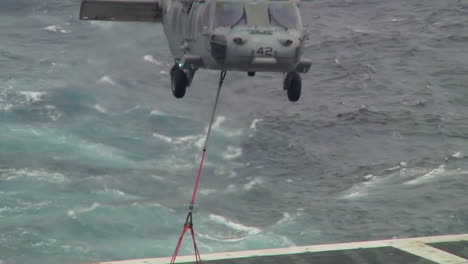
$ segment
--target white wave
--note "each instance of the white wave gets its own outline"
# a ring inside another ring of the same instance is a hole
[[[196,234],[201,237],[207,239],[220,242],[225,242],[229,243],[238,242],[242,241],[248,238],[250,236],[245,236],[237,238],[219,238],[204,234],[203,234],[199,232]]]
[[[254,178],[253,180],[246,184],[244,184],[243,189],[247,191],[251,190],[253,188],[258,185],[260,185],[265,181],[262,178],[258,177]]]
[[[442,175],[446,172],[445,165],[440,165],[440,166],[432,170],[417,178],[404,183],[405,184],[410,185],[414,184],[418,184],[426,182],[436,178]]]
[[[46,105],[43,107],[47,110],[56,110],[57,109],[56,106],[52,105]]]
[[[296,245],[295,243],[288,238],[284,236],[280,236],[281,240],[281,247],[295,247]]]
[[[349,190],[345,191],[345,194],[339,199],[350,199],[362,197],[366,196],[368,194],[368,190],[372,187],[374,187],[379,183],[383,180],[382,179],[371,174],[367,175],[366,174],[363,178],[367,181],[359,183],[351,187]]]
[[[170,155],[163,159],[155,161],[153,161],[147,165],[145,165],[152,168],[156,166],[162,169],[168,169],[172,171],[176,171],[180,170],[184,171],[185,170],[190,170],[196,167],[196,162],[181,162],[179,157],[175,155]],[[155,164],[152,162],[156,162]]]
[[[158,110],[152,110],[150,113],[150,115],[161,116],[166,114]]]
[[[221,131],[223,135],[227,137],[238,137],[242,135],[243,134],[242,130],[234,130],[220,129],[220,133]]]
[[[201,147],[202,149],[205,143],[205,137],[203,136],[198,137],[195,141],[194,144],[196,147],[201,149]]]
[[[220,176],[222,175],[223,176],[227,175],[227,177],[232,179],[233,178],[237,177],[237,173],[231,168],[228,168],[220,166],[218,167],[216,167],[214,171],[214,174]]]
[[[47,114],[47,115],[52,121],[56,121],[62,117],[62,113],[58,110],[56,106],[52,105],[44,105],[43,108]],[[32,132],[36,135],[39,135],[37,131],[33,130]]]
[[[153,137],[157,138],[168,143],[173,143],[173,139],[170,137],[156,133],[153,133]]]
[[[202,139],[203,141],[204,137],[203,135],[191,135],[193,136],[188,136],[180,137],[176,138],[175,142],[178,143],[192,143],[196,141]]]
[[[202,134],[185,136],[181,137],[171,137],[157,133],[153,133],[153,137],[155,137],[163,141],[170,143],[188,145],[193,145],[199,148],[202,148],[205,142],[206,135]],[[226,120],[225,117],[219,116],[221,117],[216,118],[213,124],[212,129],[220,132],[227,137],[231,137],[241,135],[243,131],[229,131],[223,128],[222,127],[222,123]],[[234,159],[242,155],[242,149],[230,146],[222,153],[224,159],[231,160],[229,159]],[[159,115],[164,113],[154,110],[149,114],[154,115]],[[206,127],[207,132],[208,127]]]
[[[216,130],[220,132],[225,136],[230,137],[234,137],[242,135],[242,130],[230,130],[226,128],[223,128],[222,125],[226,120],[226,117],[222,116],[218,116],[213,123],[212,128],[214,130]],[[208,127],[205,129],[208,130]]]
[[[260,229],[255,227],[251,227],[243,225],[239,223],[236,223],[222,216],[213,214],[210,214],[209,217],[213,222],[224,225],[234,230],[246,232],[250,235],[253,235],[261,233],[263,231]]]
[[[57,64],[58,63],[52,62],[49,64],[51,65],[47,72],[50,73],[52,72],[57,65]]]
[[[56,245],[57,244],[57,240],[55,239],[45,239],[45,240],[37,242],[32,243],[31,246],[34,247],[52,247]],[[1,264],[1,261],[0,263]]]
[[[386,169],[386,171],[393,171],[401,169],[401,166],[397,165],[399,166],[396,166]]]
[[[19,94],[25,97],[26,102],[30,103],[34,103],[42,101],[47,97],[47,93],[45,92],[26,91],[20,91]]]
[[[283,216],[276,224],[276,225],[289,224],[294,220],[294,216],[293,218],[288,212],[283,212]]]
[[[153,137],[157,138],[168,143],[179,144],[190,145],[194,144],[197,145],[197,141],[201,140],[199,139],[203,140],[203,136],[199,135],[186,136],[182,137],[177,137],[173,138],[168,136],[156,133],[153,133]]]
[[[61,245],[60,248],[66,253],[74,252],[74,253],[78,252],[79,254],[84,255],[89,254],[89,253],[91,250],[91,248],[85,245],[72,245],[64,244],[66,245]]]
[[[463,170],[459,168],[455,169],[447,170],[445,165],[440,165],[440,166],[428,172],[427,171],[426,169],[421,169],[409,170],[408,174],[412,174],[412,175],[424,173],[423,175],[417,178],[404,183],[404,184],[409,185],[425,183],[443,177],[457,176],[464,175],[468,175],[468,171],[467,170]]]
[[[22,200],[16,200],[16,206],[12,207],[8,207],[4,206],[5,207],[0,208],[0,213],[5,212],[22,212],[30,210],[37,211],[41,210],[42,208],[47,206],[51,204],[51,202],[49,201],[35,202],[30,202]]]
[[[152,178],[156,179],[156,180],[161,182],[165,182],[167,181],[166,178],[162,177],[164,176],[155,175],[151,175]]]
[[[226,117],[222,116],[217,116],[219,117],[216,117],[214,122],[213,123],[212,128],[215,129],[219,129],[224,122],[226,121]]]
[[[217,192],[217,190],[215,189],[203,188],[205,189],[200,189],[200,194],[205,195],[209,195]]]
[[[242,154],[242,149],[240,148],[235,147],[231,146],[228,146],[227,148],[222,154],[223,159],[227,160],[231,160],[240,157]]]
[[[343,196],[342,199],[350,199],[360,197],[362,197],[366,195],[365,191],[361,190],[362,191],[357,191],[351,192]]]
[[[1,176],[0,174],[0,179],[8,181],[15,180],[22,177],[29,177],[35,180],[48,182],[53,183],[60,183],[65,181],[66,179],[64,175],[60,173],[56,172],[50,172],[43,170],[18,169],[7,169],[5,170],[0,170]]]
[[[51,32],[67,34],[67,33],[71,33],[71,31],[69,30],[64,29],[60,26],[56,25],[50,25],[52,26],[45,27],[44,30]]]
[[[167,71],[161,70],[160,73],[162,75],[167,75],[168,77],[169,73]]]
[[[124,192],[120,190],[116,189],[111,189],[105,188],[104,191],[104,193],[116,194],[116,195],[121,196],[125,196],[128,195]],[[96,192],[98,193],[101,191]]]
[[[352,32],[356,34],[367,35],[378,33],[376,31],[364,28],[350,28]]]
[[[101,206],[101,204],[96,202],[94,202],[94,203],[88,206],[78,207],[77,209],[73,210],[78,213],[81,213],[93,211]]]
[[[98,104],[96,104],[92,107],[95,109],[99,112],[103,113],[107,113],[108,111],[107,109],[102,106]]]
[[[459,159],[463,158],[463,154],[460,152],[456,152],[452,154],[451,157],[458,159]]]
[[[264,120],[262,119],[254,119],[251,124],[250,127],[252,130],[256,131],[257,129],[256,127],[257,123],[261,122],[262,121]]]
[[[7,212],[11,209],[10,208],[3,206],[5,207],[0,207],[0,217],[2,217],[2,215],[1,215],[3,212]]]
[[[162,65],[162,63],[160,62],[155,58],[151,55],[145,55],[143,58],[144,60],[154,64],[157,65]]]
[[[76,208],[68,210],[67,213],[67,214],[70,218],[75,219],[77,218],[77,214],[93,211],[98,208],[101,207],[101,204],[94,202],[94,203],[88,206],[80,206]]]
[[[144,202],[146,203],[137,202],[134,202],[133,201],[132,206],[139,207],[147,206],[159,208],[165,208],[162,204],[155,202],[148,203]]]
[[[13,108],[13,105],[11,104],[8,104],[4,105],[0,105],[0,110],[8,112],[9,111]]]
[[[59,112],[57,111],[59,110],[54,110],[56,111],[49,111],[48,116],[52,121],[56,121],[60,119],[62,116],[63,115]],[[50,105],[45,106],[47,107]]]
[[[67,213],[68,216],[73,219],[76,219],[76,214],[74,210],[68,210]]]
[[[109,84],[113,86],[117,85],[116,84],[112,78],[108,76],[102,76],[99,81],[99,82]]]
[[[237,193],[239,189],[235,184],[228,184],[230,185],[226,185],[228,186],[226,187],[224,192],[227,193]]]
[[[123,112],[125,113],[129,113],[142,108],[142,106],[140,105],[135,105],[137,106],[128,109]]]
[[[93,162],[106,160],[121,164],[123,166],[134,166],[135,162],[127,157],[125,154],[125,150],[120,149],[100,143],[91,142],[80,138],[75,138],[75,137],[68,139],[70,137],[64,137],[63,140],[65,142],[76,142],[76,146],[80,151],[80,155],[84,155],[88,158],[91,154],[93,157]]]

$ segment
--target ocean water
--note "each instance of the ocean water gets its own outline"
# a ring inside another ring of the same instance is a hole
[[[244,73],[228,72],[209,147],[194,216],[194,224],[201,253],[283,247],[350,241],[464,233],[468,230],[468,2],[464,0],[392,0],[317,0],[301,2],[303,21],[309,36],[304,56],[314,61],[309,73],[303,75],[303,95],[298,103],[289,103],[282,88],[282,74],[262,73],[251,79]],[[78,20],[79,0],[0,0],[0,264],[43,263],[72,263],[168,256],[172,254],[186,215],[217,84],[219,72],[200,70],[183,100],[172,98],[168,73],[173,61],[160,24],[88,22]],[[180,255],[193,254],[187,236]]]

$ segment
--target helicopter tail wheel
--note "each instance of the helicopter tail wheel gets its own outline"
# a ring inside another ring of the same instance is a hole
[[[185,73],[182,69],[176,68],[171,73],[171,86],[174,97],[178,98],[182,98],[185,94],[188,83],[187,75]]]
[[[287,90],[287,94],[289,101],[294,102],[298,101],[301,95],[302,84],[301,77],[297,72],[288,72],[285,77],[284,82],[284,90]]]

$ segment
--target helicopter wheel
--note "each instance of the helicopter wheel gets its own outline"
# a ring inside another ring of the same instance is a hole
[[[287,94],[289,101],[294,102],[298,101],[301,95],[301,91],[302,85],[301,76],[296,72],[288,72],[285,77],[284,80],[283,86],[284,90],[287,90]]]
[[[173,96],[177,98],[181,98],[185,95],[187,84],[188,86],[188,81],[187,76],[183,70],[179,68],[175,68],[171,73],[171,85]]]

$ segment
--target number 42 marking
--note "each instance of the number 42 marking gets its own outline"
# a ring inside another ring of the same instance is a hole
[[[255,52],[259,55],[264,56],[273,56],[273,48],[271,47],[261,47]]]

